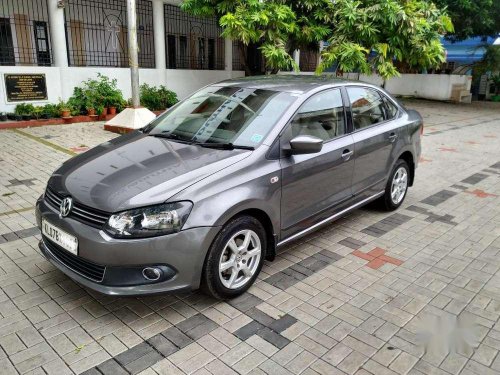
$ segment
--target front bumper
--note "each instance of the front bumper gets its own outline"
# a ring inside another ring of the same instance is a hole
[[[216,227],[199,227],[164,236],[141,239],[114,239],[102,230],[92,227],[70,218],[60,218],[57,212],[41,198],[36,203],[36,221],[40,229],[42,217],[54,225],[78,238],[78,257],[70,255],[43,236],[39,246],[42,252],[50,262],[68,276],[84,286],[104,294],[113,295],[139,295],[181,291],[198,289],[206,253],[220,228]],[[141,277],[143,268],[149,266],[158,266],[164,271],[160,281],[152,282]],[[90,272],[80,272],[84,266]]]

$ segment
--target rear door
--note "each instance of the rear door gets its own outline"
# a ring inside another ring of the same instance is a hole
[[[398,142],[401,138],[399,124],[394,120],[397,116],[397,106],[389,107],[383,94],[374,88],[359,86],[347,86],[346,89],[350,104],[353,130],[354,148],[354,170],[352,187],[354,195],[360,198],[366,198],[378,193],[384,189],[387,176],[394,160]]]
[[[312,154],[284,156],[280,159],[282,170],[282,188],[281,217],[282,229],[281,238],[285,238],[309,227],[326,216],[330,216],[333,209],[342,203],[347,201],[352,197],[351,184],[354,164],[352,159],[353,149],[353,137],[347,133],[344,108],[340,89],[329,89],[315,94],[304,103],[287,126],[280,138],[281,147],[287,147],[292,138],[301,135],[308,135],[320,138],[324,141],[323,147],[320,152]]]

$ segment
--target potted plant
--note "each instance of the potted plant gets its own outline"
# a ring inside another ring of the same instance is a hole
[[[62,118],[67,118],[71,117],[71,108],[68,102],[65,102],[61,99],[59,102],[60,113]]]
[[[19,121],[20,116],[21,120],[28,121],[32,119],[34,114],[35,108],[32,104],[23,103],[19,103],[21,104],[16,105],[14,112],[18,116],[17,120]]]
[[[49,103],[50,104],[46,104],[43,108],[43,111],[42,118],[47,118],[45,119],[51,118],[55,118],[60,117],[60,110],[58,105]]]
[[[39,119],[42,117],[43,109],[43,107],[41,106],[35,106],[33,112],[33,117],[38,120]]]
[[[61,109],[61,116],[62,118],[66,118],[71,117],[71,111],[69,107],[67,106],[63,106]]]

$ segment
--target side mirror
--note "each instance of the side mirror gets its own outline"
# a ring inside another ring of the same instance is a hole
[[[304,154],[310,154],[320,152],[322,148],[323,144],[323,140],[317,137],[306,135],[300,135],[290,140],[290,146],[289,153],[293,155]]]

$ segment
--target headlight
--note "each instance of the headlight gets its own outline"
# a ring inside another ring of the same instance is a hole
[[[122,238],[134,238],[149,237],[174,233],[180,231],[186,220],[191,210],[192,206],[192,202],[182,201],[184,202],[167,203],[159,205],[131,210],[115,214],[110,217],[106,225],[106,231],[110,233],[113,237]]]

